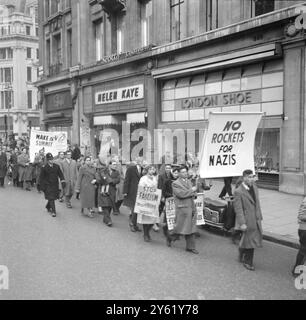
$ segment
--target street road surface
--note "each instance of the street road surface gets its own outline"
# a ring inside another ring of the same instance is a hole
[[[102,216],[97,214],[93,219],[82,216],[80,212],[80,201],[73,199],[73,209],[67,209],[64,204],[56,202],[58,217],[52,218],[46,211],[44,197],[35,190],[28,192],[8,186],[4,189],[0,189],[0,264],[9,267],[9,290],[0,290],[0,299],[168,299],[306,299],[306,289],[296,290],[290,271],[295,259],[297,250],[264,241],[264,248],[256,250],[254,261],[256,272],[246,270],[238,261],[237,247],[231,243],[230,238],[200,228],[201,237],[197,239],[197,248],[201,254],[195,255],[184,251],[185,240],[177,241],[171,249],[167,247],[162,232],[152,232],[153,242],[144,243],[142,233],[130,233],[128,226],[128,215],[126,211],[117,216],[112,216],[114,226],[110,228],[102,224]]]

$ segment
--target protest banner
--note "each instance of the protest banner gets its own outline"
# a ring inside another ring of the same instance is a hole
[[[159,216],[159,205],[161,197],[161,190],[154,187],[149,187],[141,186],[139,185],[138,187],[136,200],[134,212],[143,215],[150,217],[154,217],[158,218]]]
[[[40,150],[44,150],[44,154],[50,153],[54,156],[58,155],[58,152],[67,151],[67,132],[48,132],[44,131],[32,130],[31,132],[29,149],[30,161],[33,162],[35,158],[36,154],[38,154]]]
[[[201,149],[200,158],[200,176],[203,178],[211,178],[235,176],[240,176],[245,169],[251,169],[255,173],[254,162],[254,145],[256,132],[263,113],[256,112],[240,113],[212,112],[209,116],[209,122],[206,136]]]
[[[175,217],[175,207],[174,198],[172,197],[165,199],[165,205],[166,219],[169,232],[170,231],[174,229]]]
[[[196,209],[197,211],[197,220],[196,225],[204,225],[205,223],[203,211],[204,211],[204,194],[202,193],[198,193],[197,196],[198,197],[194,200]]]

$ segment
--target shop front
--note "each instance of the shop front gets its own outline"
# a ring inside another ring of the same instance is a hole
[[[170,129],[176,134],[168,135],[164,134],[161,148],[164,154],[173,152],[173,159],[178,162],[199,155],[207,126],[210,112],[263,112],[263,117],[257,132],[254,153],[256,166],[259,176],[259,183],[264,187],[278,189],[279,185],[280,155],[280,139],[284,109],[283,80],[284,76],[283,59],[277,59],[260,61],[226,68],[218,68],[198,73],[186,71],[185,76],[180,77],[178,71],[175,77],[168,74],[160,77],[161,71],[154,73],[160,87],[160,122],[158,127],[164,132]]]
[[[67,132],[68,140],[71,144],[72,139],[73,131],[72,125],[73,123],[73,107],[70,89],[63,89],[45,93],[45,108],[44,117],[43,121],[45,126],[45,130],[53,132],[58,131],[62,131]]]

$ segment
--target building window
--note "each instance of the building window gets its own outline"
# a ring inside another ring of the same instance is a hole
[[[39,49],[36,49],[36,59],[39,60]]]
[[[31,67],[27,67],[27,80],[28,82],[32,82],[32,68]]]
[[[50,15],[50,4],[49,0],[45,0],[45,7],[44,5],[45,13],[45,19],[47,19]]]
[[[117,20],[118,23],[117,28],[117,52],[118,54],[122,52],[123,50],[123,34],[121,26],[119,21]]]
[[[72,31],[71,29],[67,31],[67,63],[68,67],[71,67],[72,65]]]
[[[31,59],[32,57],[31,52],[31,48],[28,47],[27,50],[27,59]]]
[[[32,109],[32,92],[33,91],[29,90],[27,92],[27,103],[28,109]]]
[[[61,63],[61,34],[58,34],[53,37],[53,51],[54,63]]]
[[[150,44],[151,38],[150,36],[152,27],[152,0],[148,0],[150,1],[146,1],[141,7],[141,20],[142,40],[142,46],[146,46]]]
[[[31,35],[31,27],[30,26],[26,26],[26,35]]]
[[[0,48],[0,59],[4,60],[7,59],[12,59],[13,57],[13,50],[10,48]]]
[[[218,28],[218,1],[220,0],[207,0],[206,3],[206,30],[212,30]]]
[[[273,0],[253,0],[252,3],[252,9],[251,7],[252,13],[252,17],[254,16],[258,16],[266,13],[271,12],[275,10],[275,1]]]
[[[11,90],[9,91],[1,91],[1,109],[8,109],[12,108],[13,102],[13,91]]]
[[[103,22],[102,20],[98,20],[100,21],[94,23],[94,29],[95,47],[95,51],[96,61],[97,61],[101,60],[103,55],[102,51],[103,35]]]
[[[48,71],[51,64],[51,51],[50,40],[49,38],[46,42],[46,67]]]
[[[51,15],[55,14],[60,11],[60,0],[51,0]]]
[[[35,30],[37,30],[35,32],[37,38],[39,35],[39,28],[38,30],[37,26]]]
[[[183,15],[184,13],[183,8],[184,0],[170,0],[170,13],[171,33],[171,41],[174,41],[182,39],[183,23]]]
[[[5,68],[0,68],[0,82],[3,83],[12,83],[13,81],[13,68],[9,67]]]

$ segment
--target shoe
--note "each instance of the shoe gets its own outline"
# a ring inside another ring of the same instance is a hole
[[[118,211],[113,211],[114,216],[115,215],[119,215],[121,213]]]
[[[144,236],[144,241],[147,242],[151,242],[151,238],[148,236]]]
[[[255,271],[255,270],[254,266],[246,263],[243,263],[243,265],[246,269],[251,271]]]
[[[142,232],[142,231],[138,226],[134,226],[134,227],[137,233],[138,232]]]
[[[137,231],[135,227],[136,226],[130,226],[130,231],[133,232],[137,232]]]
[[[112,222],[108,222],[106,225],[109,227],[112,227]]]
[[[241,263],[244,263],[244,254],[243,253],[239,251],[238,261]]]
[[[31,189],[29,188],[24,189],[27,191],[31,191]]]
[[[63,203],[61,202],[63,202],[65,201],[61,198],[60,197],[59,202]]]
[[[170,247],[172,246],[172,242],[171,239],[167,238],[167,246]]]
[[[52,214],[52,217],[56,217],[56,213],[54,211]]]
[[[71,204],[67,204],[67,208],[72,208],[72,205]]]
[[[195,249],[186,249],[187,252],[190,252],[194,254],[200,254],[198,253],[200,252]]]

